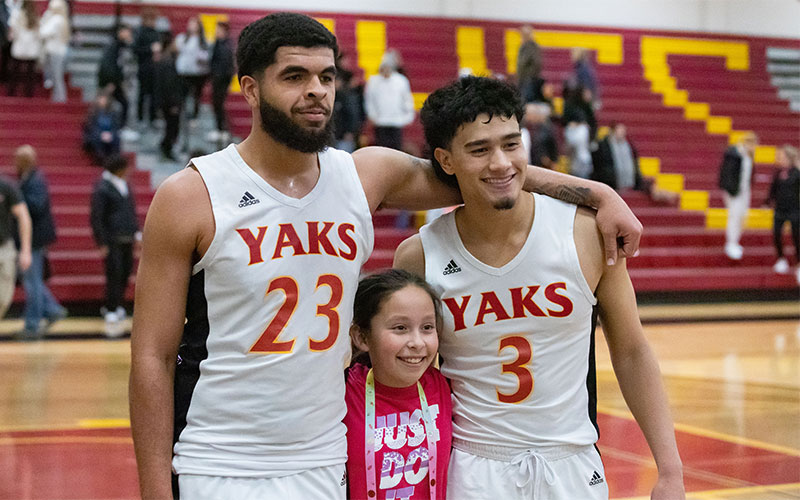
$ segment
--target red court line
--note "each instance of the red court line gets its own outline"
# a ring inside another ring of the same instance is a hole
[[[681,431],[677,431],[676,437],[684,468],[684,476],[687,492],[761,485],[774,485],[800,482],[800,457]],[[657,475],[647,443],[634,420],[600,413],[598,419],[601,437],[598,444],[603,456],[611,498],[649,495]]]

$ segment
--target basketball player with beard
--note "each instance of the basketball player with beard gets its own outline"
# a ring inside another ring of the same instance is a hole
[[[250,24],[241,32],[237,52],[240,87],[253,113],[252,131],[242,143],[190,161],[189,167],[167,179],[157,191],[147,217],[137,283],[131,348],[130,413],[142,498],[164,499],[179,494],[185,498],[246,498],[273,499],[346,498],[346,443],[343,369],[350,356],[348,332],[360,268],[370,255],[373,243],[372,214],[380,207],[426,209],[459,203],[458,191],[438,181],[429,162],[384,148],[365,148],[352,155],[326,146],[331,143],[337,48],[336,38],[318,22],[301,14],[277,13]],[[620,255],[635,253],[642,226],[610,188],[536,169],[539,178],[526,184],[526,189],[545,191],[599,207],[607,222],[610,258],[617,258],[617,235],[626,240]]]

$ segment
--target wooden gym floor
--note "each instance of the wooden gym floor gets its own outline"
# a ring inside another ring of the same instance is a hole
[[[659,358],[675,419],[678,441],[685,468],[685,479],[689,500],[771,500],[800,498],[800,302],[642,307],[641,312],[647,334]],[[0,321],[0,500],[45,499],[137,499],[136,470],[127,418],[128,339],[108,340],[99,335],[103,324],[97,319],[68,319],[55,326],[46,341],[24,343],[11,340],[10,334],[21,327],[19,320]],[[600,440],[611,496],[615,499],[647,499],[656,474],[648,449],[619,392],[602,337],[599,333],[597,350]],[[724,317],[748,318],[743,321],[696,321]]]

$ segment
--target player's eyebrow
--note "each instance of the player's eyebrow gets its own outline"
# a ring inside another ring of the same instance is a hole
[[[484,146],[490,142],[490,140],[484,138],[473,141],[469,142],[464,145],[465,148],[469,148],[473,147]],[[519,139],[521,136],[521,132],[516,132],[505,135],[501,138],[501,142],[510,140],[515,139]]]

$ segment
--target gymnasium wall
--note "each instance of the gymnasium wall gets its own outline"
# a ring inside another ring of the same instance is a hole
[[[327,0],[222,0],[172,0],[164,3],[190,7],[209,6],[248,9],[271,10],[291,9],[301,11],[440,17],[580,25],[737,34],[796,38],[799,32],[800,2],[796,0],[551,0],[348,0],[331,1]],[[121,3],[147,4],[152,2],[138,0],[134,2],[126,1]]]

